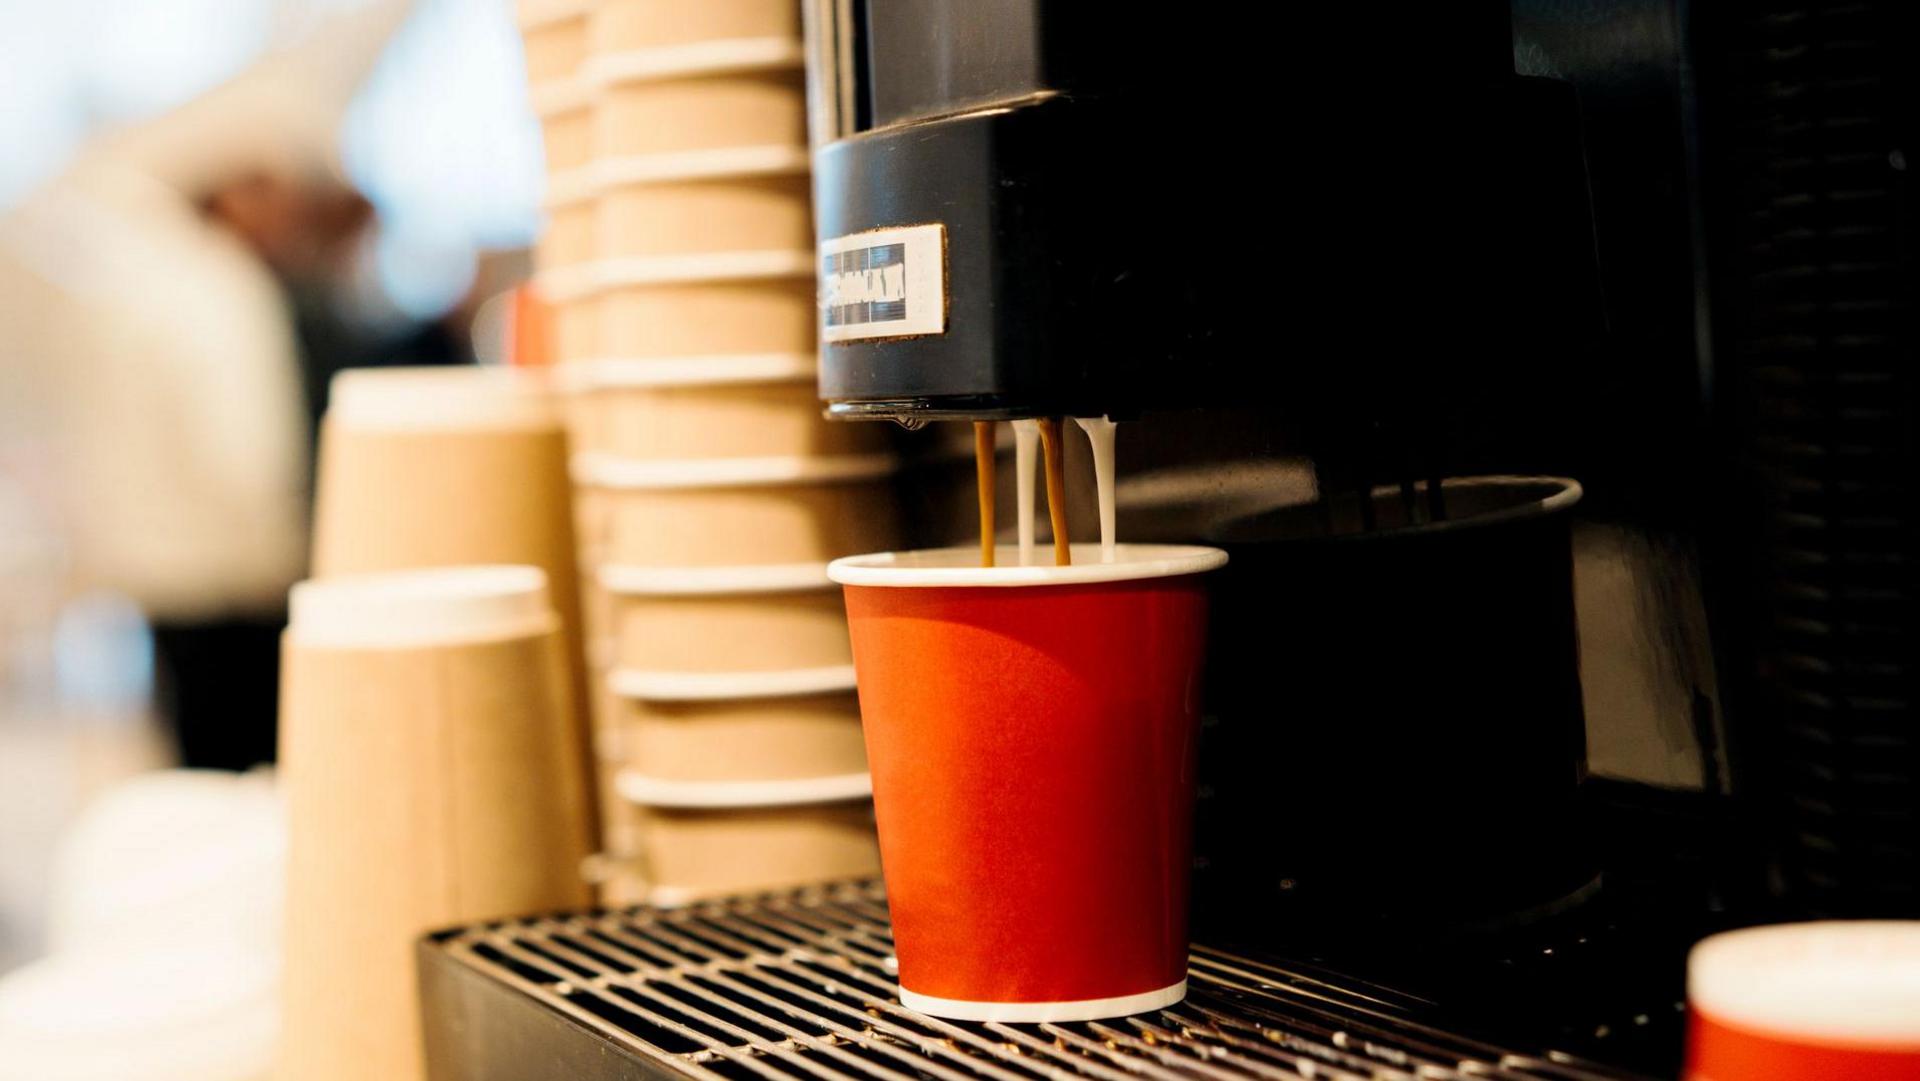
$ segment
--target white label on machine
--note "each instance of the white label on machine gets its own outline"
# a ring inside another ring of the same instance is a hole
[[[828,342],[938,334],[946,331],[945,226],[938,223],[884,228],[830,239],[821,243],[821,337]]]

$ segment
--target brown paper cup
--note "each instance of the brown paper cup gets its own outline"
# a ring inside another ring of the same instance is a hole
[[[711,459],[698,462],[644,463],[665,466],[660,472],[635,475],[602,469],[599,462],[576,460],[576,479],[606,501],[606,558],[617,564],[656,567],[711,567],[724,565],[820,563],[845,554],[887,549],[899,533],[889,482],[890,459],[864,456],[839,459]],[[837,475],[781,480],[739,480],[762,467],[820,463],[859,466]],[[730,478],[697,485],[659,483],[674,467],[737,463],[742,468]]]
[[[546,571],[569,634],[578,634],[572,501],[566,438],[545,376],[534,371],[465,367],[350,369],[334,378],[330,408],[322,425],[313,560],[316,576],[481,563],[530,563]]]
[[[554,302],[553,328],[555,356],[562,364],[597,356],[600,350],[600,303],[588,292],[580,290],[552,289],[547,278],[542,277],[540,289]]]
[[[565,435],[544,375],[528,370],[466,367],[359,369],[342,372],[333,381],[332,402],[322,426],[313,560],[319,576],[434,566],[506,562],[535,564],[547,572],[568,625],[578,627],[574,601],[574,542]]]
[[[588,641],[605,644],[613,641],[617,626],[617,598],[596,580],[590,577],[582,582],[582,608],[585,636]],[[610,649],[602,649],[603,659],[611,663],[613,655]]]
[[[521,34],[528,81],[536,85],[575,75],[588,55],[589,26],[586,12],[522,27]]]
[[[595,7],[590,34],[594,51],[613,52],[692,43],[721,39],[775,37],[797,40],[801,35],[799,6],[791,0],[702,0],[698,3],[663,3],[658,0],[604,0]]]
[[[568,191],[565,201],[550,200],[546,226],[537,243],[535,255],[536,268],[543,271],[558,267],[571,267],[591,262],[597,256],[595,201]],[[556,192],[576,184],[567,184],[557,177],[552,186]]]
[[[816,344],[815,284],[811,278],[798,276],[785,279],[636,284],[611,287],[599,294],[597,313],[600,352],[612,357],[663,357],[734,353],[812,353]]]
[[[641,858],[615,862],[620,871],[602,889],[605,904],[647,903],[672,906],[711,897],[879,874],[879,864],[870,806],[863,802],[811,806],[693,809],[628,806],[617,813],[630,818]]]
[[[610,696],[610,721],[601,734],[602,753],[626,763],[645,775],[680,781],[764,780],[864,773],[866,762],[857,701],[851,693],[736,700],[664,702]]]
[[[550,173],[559,174],[581,169],[591,163],[596,151],[596,129],[593,87],[583,78],[577,76],[534,85],[531,92],[532,104],[541,124],[547,167]]]
[[[807,145],[803,73],[797,68],[789,70],[738,72],[700,76],[601,83],[593,115],[593,139],[596,152],[605,158],[756,145]]]
[[[824,591],[749,595],[671,596],[616,595],[613,599],[616,622],[616,663],[624,669],[675,672],[728,672],[819,668],[852,664],[842,599],[835,591]]]
[[[424,567],[504,563],[536,565],[545,572],[562,625],[574,701],[580,704],[584,740],[586,683],[567,442],[545,374],[535,370],[464,367],[347,370],[334,378],[329,409],[321,427],[312,572],[319,577]]]
[[[810,250],[813,245],[809,182],[805,175],[730,178],[611,186],[603,190],[598,201],[598,240],[602,253],[612,256],[639,256],[707,251],[750,250]]]
[[[643,376],[624,384],[610,380],[575,392],[573,403],[581,421],[575,443],[576,450],[641,459],[843,455],[883,453],[887,448],[887,432],[881,425],[828,421],[811,378],[804,382],[717,385],[646,385]]]
[[[611,500],[607,494],[599,490],[581,487],[575,491],[575,525],[580,554],[580,567],[596,567],[607,561],[610,531]],[[610,622],[602,625],[610,627]]]
[[[294,589],[283,655],[281,765],[289,825],[285,1015],[280,1081],[424,1077],[415,991],[414,940],[420,933],[446,925],[581,905],[590,899],[579,874],[592,814],[555,621],[540,570],[530,567],[465,567],[304,583]]]

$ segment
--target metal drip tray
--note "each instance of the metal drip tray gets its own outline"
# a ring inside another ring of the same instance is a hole
[[[433,935],[421,944],[422,986],[431,1074],[435,1081],[532,1081],[537,1078],[811,1078],[1023,1081],[1086,1078],[1107,1081],[1273,1078],[1366,1079],[1620,1079],[1632,1076],[1556,1053],[1523,1054],[1452,1033],[1421,1020],[1429,1005],[1403,994],[1314,969],[1256,960],[1201,946],[1192,951],[1189,998],[1175,1007],[1114,1021],[1035,1025],[948,1022],[899,1006],[885,896],[879,883],[848,883],[667,910],[642,907],[505,921]]]

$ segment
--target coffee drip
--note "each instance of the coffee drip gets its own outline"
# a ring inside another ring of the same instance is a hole
[[[1073,563],[1068,529],[1064,440],[1066,428],[1063,418],[1015,419],[1017,523],[1020,565],[1034,563],[1033,468],[1036,449],[1042,462],[1055,565],[1065,566]],[[1108,418],[1074,418],[1088,437],[1093,456],[1100,526],[1102,562],[1111,562],[1115,556],[1116,530],[1114,447],[1117,423]],[[981,566],[995,566],[995,531],[996,472],[994,421],[974,421],[974,446],[980,526]]]

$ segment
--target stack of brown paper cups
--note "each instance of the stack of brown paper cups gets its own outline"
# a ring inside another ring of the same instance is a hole
[[[584,548],[598,554],[589,585],[605,675],[598,738],[606,764],[607,899],[669,903],[712,894],[874,872],[877,866],[865,798],[868,786],[843,606],[824,571],[834,553],[887,547],[898,535],[885,485],[894,463],[887,455],[720,455],[727,446],[692,440],[709,457],[679,458],[580,454],[573,464],[579,494],[597,508]],[[766,449],[747,431],[743,450]],[[619,427],[621,406],[609,404],[609,421]],[[639,415],[662,406],[645,401]]]
[[[441,926],[585,904],[589,898],[579,870],[587,851],[589,798],[573,727],[559,631],[542,571],[529,565],[449,568],[311,581],[294,588],[283,659],[281,755],[290,827],[285,1016],[280,1081],[322,1081],[361,1076],[403,1081],[424,1076],[415,991],[413,944],[419,934]]]
[[[587,691],[566,436],[548,376],[537,370],[450,366],[430,368],[351,369],[336,375],[321,430],[313,560],[316,577],[422,567],[493,563],[531,563],[545,571],[560,615],[571,690],[584,734]]]
[[[573,451],[572,469],[606,834],[600,867],[609,899],[664,902],[876,871],[865,766],[842,603],[823,572],[833,557],[894,546],[898,536],[889,493],[894,465],[882,428],[825,422],[815,394],[817,319],[799,6],[796,0],[596,0],[587,16],[586,55],[577,72],[590,104],[590,160],[581,168],[559,148],[555,168],[581,170],[556,180],[538,268],[542,293],[556,304],[556,348]],[[572,119],[565,97],[544,115]],[[573,210],[591,205],[590,228]]]
[[[535,248],[535,262],[545,300],[553,304],[553,355],[560,357],[589,356],[596,348],[596,319],[590,290],[583,285],[585,270],[595,257],[595,190],[591,175],[594,156],[593,91],[584,74],[595,0],[521,0],[518,13],[531,100],[542,129],[547,167],[546,226]]]

